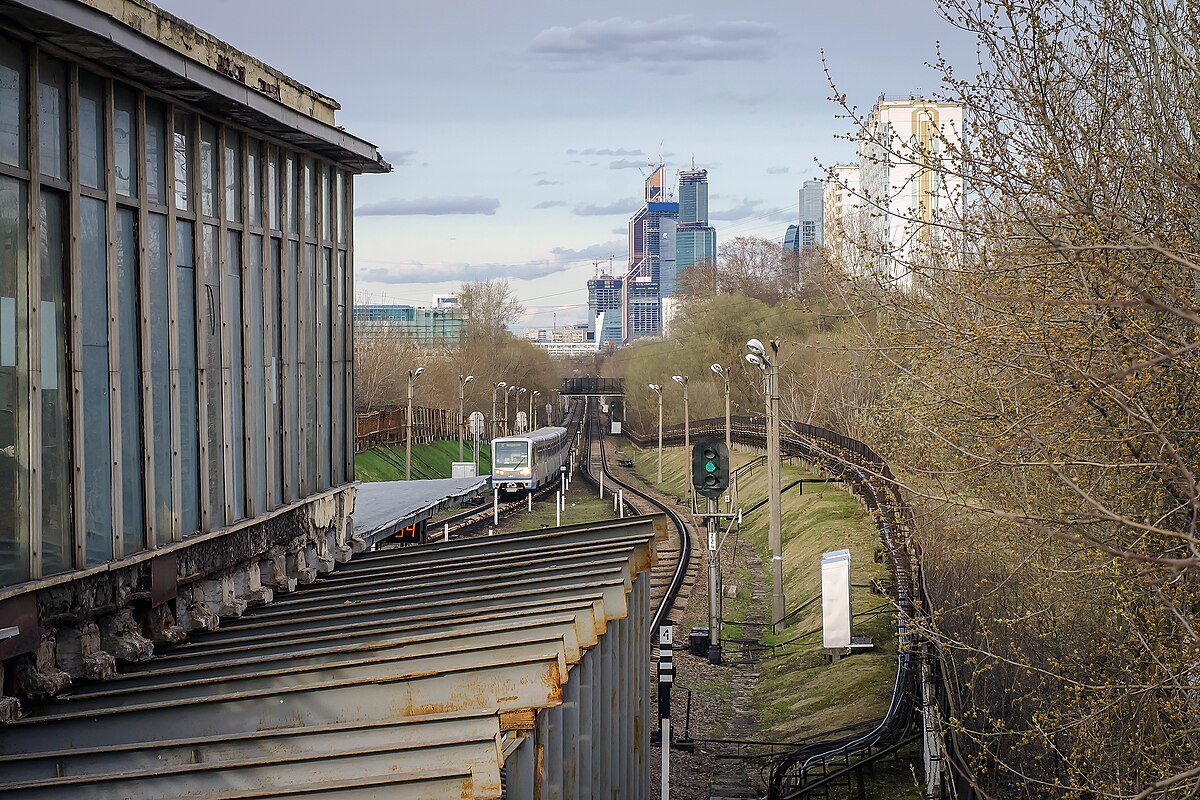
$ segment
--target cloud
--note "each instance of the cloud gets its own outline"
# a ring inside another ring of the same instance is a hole
[[[580,216],[627,215],[631,214],[638,206],[638,199],[622,199],[606,205],[587,204],[576,206],[573,213]]]
[[[395,167],[406,166],[412,165],[416,150],[410,150],[399,151],[391,150],[386,150],[380,152],[385,160]]]
[[[723,210],[710,212],[711,219],[731,221],[743,219],[759,213],[756,207],[760,206],[762,201],[756,200],[744,199],[739,205]]]
[[[615,170],[619,169],[640,168],[647,166],[645,161],[638,161],[626,159],[618,159],[611,161],[608,168]]]
[[[656,20],[634,20],[618,17],[601,20],[588,20],[572,27],[555,26],[542,30],[530,43],[528,50],[539,58],[571,67],[598,67],[616,62],[650,63],[680,67],[699,61],[743,61],[761,58],[764,44],[779,34],[774,26],[761,22],[705,20],[699,25],[686,16],[674,16]]]
[[[773,175],[786,174],[790,171],[788,167],[768,167],[765,173]]]
[[[645,152],[641,150],[635,150],[620,148],[615,149],[605,148],[588,148],[581,151],[577,151],[572,149],[566,151],[568,155],[620,156],[645,156]]]
[[[357,208],[354,212],[356,216],[461,215],[494,215],[500,204],[498,199],[479,196],[447,196],[441,197],[410,199],[395,198],[366,204]]]
[[[582,266],[581,262],[607,258],[624,245],[618,241],[611,241],[577,249],[557,247],[550,250],[551,257],[518,264],[493,263],[479,264],[411,264],[377,267],[356,266],[355,279],[360,283],[407,284],[463,282],[492,278],[510,278],[518,280],[532,280]]]
[[[541,179],[536,182],[535,186],[541,186],[558,185],[560,181],[544,179]]]
[[[567,202],[560,200],[547,200],[538,203],[533,207],[537,209],[544,209],[565,206]]]

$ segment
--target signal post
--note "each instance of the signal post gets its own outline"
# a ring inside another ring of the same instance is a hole
[[[718,530],[718,519],[734,515],[719,513],[717,499],[728,489],[730,473],[729,451],[724,441],[715,437],[704,437],[696,442],[692,450],[692,484],[696,493],[706,498],[705,518],[707,531],[709,571],[709,633],[710,639],[708,656],[711,663],[721,664],[721,585],[718,558],[719,545]]]

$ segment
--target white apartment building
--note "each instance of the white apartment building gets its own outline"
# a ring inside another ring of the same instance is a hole
[[[914,275],[920,273],[924,253],[943,240],[934,221],[953,221],[962,216],[963,190],[960,174],[949,161],[961,142],[963,107],[919,98],[888,98],[882,94],[871,112],[859,143],[858,162],[859,193],[867,250],[859,254],[862,269],[872,271],[898,289],[911,289]]]
[[[824,182],[823,200],[824,206],[824,243],[829,257],[841,265],[847,265],[855,255],[853,244],[858,240],[862,227],[861,221],[862,207],[859,195],[859,164],[836,164],[830,171],[830,178]]]

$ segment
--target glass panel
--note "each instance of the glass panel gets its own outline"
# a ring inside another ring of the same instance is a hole
[[[156,542],[161,545],[172,541],[174,528],[172,482],[171,393],[170,353],[167,344],[170,340],[169,309],[169,278],[167,217],[157,214],[149,214],[147,235],[148,243],[149,333],[151,343],[150,382],[154,484],[154,519]]]
[[[226,371],[231,388],[230,396],[231,408],[227,411],[230,421],[230,455],[232,466],[232,478],[228,489],[232,510],[232,522],[245,517],[245,457],[244,434],[245,413],[244,406],[245,377],[244,372],[242,317],[241,235],[235,231],[228,231],[227,236],[226,272],[225,279],[225,310],[226,328],[229,339],[229,360]]]
[[[271,411],[271,421],[275,434],[275,452],[273,456],[275,463],[272,508],[284,503],[284,487],[283,474],[284,466],[283,397],[282,377],[284,332],[283,325],[286,312],[283,303],[281,244],[279,239],[270,239],[270,252],[269,295],[266,308],[273,318],[273,335],[270,342],[271,350],[268,374]]]
[[[343,245],[346,241],[346,177],[345,173],[337,170],[335,222],[337,229],[337,242]]]
[[[200,498],[199,489],[200,473],[196,330],[197,320],[195,296],[194,231],[192,222],[179,220],[176,229],[176,287],[178,299],[179,361],[177,367],[179,384],[181,505],[180,510],[180,529],[184,538],[198,532],[200,525]]]
[[[24,311],[19,306],[28,296],[27,207],[27,183],[0,175],[0,454],[0,584],[18,583],[29,578],[29,527],[24,510],[28,502],[28,469],[21,454],[17,452],[19,431],[27,424],[29,411],[26,385],[29,368],[27,333]],[[10,43],[0,38],[0,61],[8,57],[1,52]],[[0,70],[0,101],[5,96],[3,87],[4,73]]]
[[[205,224],[202,231],[202,251],[204,296],[199,299],[204,305],[201,316],[201,335],[207,349],[204,364],[206,431],[207,462],[202,468],[208,479],[208,529],[213,530],[225,526],[223,407],[221,348],[221,298],[218,227]]]
[[[107,294],[107,240],[104,202],[83,196],[80,200],[80,267],[82,362],[82,400],[83,428],[87,433],[83,443],[83,456],[86,560],[89,565],[112,559],[112,484],[110,444],[108,299]]]
[[[147,200],[152,203],[166,204],[166,193],[165,112],[161,103],[148,99],[145,103],[146,121],[145,125],[146,145],[146,188]]]
[[[39,59],[39,89],[38,94],[39,116],[38,144],[40,170],[43,174],[63,180],[67,179],[67,89],[66,66],[58,60],[42,55]]]
[[[281,230],[281,213],[280,182],[278,158],[278,150],[272,146],[269,150],[268,165],[268,195],[269,217],[269,227],[274,230]]]
[[[250,236],[245,282],[248,308],[248,339],[246,345],[246,363],[248,375],[248,409],[247,420],[250,442],[249,483],[255,513],[259,514],[267,510],[266,489],[266,380],[264,358],[264,331],[262,310],[263,304],[262,236]]]
[[[296,160],[294,156],[288,154],[286,162],[286,191],[288,226],[289,233],[298,234],[299,210],[299,199],[300,195]]]
[[[173,144],[175,208],[181,211],[191,211],[191,181],[192,170],[191,129],[191,120],[186,114],[178,113],[174,119],[174,140]]]
[[[288,493],[288,500],[296,500],[299,496],[301,431],[299,425],[301,414],[299,383],[299,371],[300,363],[299,304],[298,243],[289,240],[288,245],[287,273],[285,281],[286,293],[283,304],[287,322],[286,339],[286,356],[287,370],[285,400],[286,406],[285,427],[289,434],[288,460],[292,477]]]
[[[224,154],[225,220],[232,222],[242,222],[242,172],[240,135],[233,131],[225,130]]]
[[[115,177],[116,190],[119,194],[131,197],[137,197],[138,166],[136,132],[136,95],[126,87],[116,86],[114,94],[113,138]]]
[[[94,188],[106,188],[104,183],[105,167],[104,85],[102,81],[94,75],[79,71],[78,96],[79,158],[80,179],[83,185]]]
[[[65,213],[65,198],[57,193],[43,190],[40,200],[41,222],[40,263],[41,293],[38,311],[40,346],[42,435],[40,442],[42,506],[41,527],[43,575],[68,570],[73,564],[72,546],[71,439],[69,412],[70,380],[68,373],[65,291],[67,273]]]
[[[337,254],[337,270],[334,277],[334,299],[335,317],[333,324],[332,380],[334,400],[331,413],[332,425],[334,482],[340,485],[346,481],[345,459],[346,455],[345,425],[346,388],[345,349],[345,281],[346,253],[340,250]]]
[[[321,238],[326,241],[333,238],[331,211],[333,205],[331,201],[331,190],[330,173],[332,168],[325,167],[318,162],[321,177],[320,188],[320,201],[322,226]]]
[[[216,127],[211,123],[202,120],[200,128],[200,169],[201,213],[206,216],[213,217],[217,215],[216,204],[216,194],[219,177],[217,173],[216,138]]]
[[[303,397],[303,421],[305,436],[304,490],[306,494],[314,492],[319,485],[318,464],[317,399],[318,395],[317,360],[317,296],[316,245],[309,244],[304,247],[304,280],[303,285],[304,299],[302,305],[304,316],[303,345],[303,359],[305,371],[305,379],[302,387]]]
[[[314,193],[316,189],[311,161],[306,158],[303,163],[302,174],[303,210],[305,235],[309,237],[316,237],[316,221],[314,205]]]
[[[246,164],[248,187],[248,224],[257,227],[262,227],[262,181],[260,167],[260,143],[254,140],[247,140],[247,160]]]
[[[118,375],[121,445],[121,474],[122,522],[121,553],[128,554],[145,549],[143,498],[142,411],[140,386],[138,274],[138,250],[136,211],[122,208],[117,210],[117,320],[120,370]]]
[[[26,79],[27,71],[25,48],[13,40],[0,36],[0,162],[24,168],[26,164]],[[8,191],[16,191],[10,187]]]
[[[331,351],[332,249],[323,248],[318,289],[318,316],[317,337],[320,366],[318,406],[319,432],[318,446],[319,476],[319,486],[323,489],[332,485],[332,374]]]

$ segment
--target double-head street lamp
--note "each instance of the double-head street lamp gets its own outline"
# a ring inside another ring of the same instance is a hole
[[[516,391],[518,392],[518,396],[514,405],[514,423],[516,422],[516,418],[519,412],[520,406],[520,395],[526,393],[530,390],[524,387],[516,387]],[[528,419],[527,424],[528,426]]]
[[[730,392],[730,377],[728,371],[719,364],[714,362],[710,368],[713,373],[719,376],[723,379],[724,387],[725,409],[725,438],[727,450],[732,454],[731,439]]]
[[[502,385],[504,390],[503,427],[503,435],[510,435],[512,431],[509,421],[509,392],[514,390],[518,387],[512,384]]]
[[[465,375],[459,374],[459,416],[458,420],[459,434],[459,461],[462,462],[464,455],[464,433],[465,429],[464,410],[465,385],[473,381],[474,375]]]
[[[415,370],[408,370],[408,382],[405,455],[405,480],[411,480],[411,453],[413,418],[412,414],[414,382],[423,374],[425,368],[419,367]]]
[[[529,431],[536,430],[534,399],[540,394],[540,390],[532,390],[530,394],[529,403],[529,417],[527,422]]]
[[[663,444],[663,401],[662,386],[659,384],[648,384],[649,389],[656,393],[658,398],[658,467],[657,484],[662,484]]]
[[[684,414],[685,430],[685,458],[691,458],[690,435],[690,416],[688,386],[688,376],[674,375],[671,379],[682,386],[683,391],[685,410]],[[689,494],[690,502],[694,503],[694,493],[689,483]]]
[[[781,498],[780,423],[778,413],[778,355],[781,343],[779,339],[771,340],[769,354],[760,339],[751,339],[746,343],[747,351],[746,360],[763,372],[767,417],[767,450],[769,517],[769,544],[772,555],[772,622],[777,624],[786,614],[783,587],[782,547],[781,536]]]
[[[491,415],[492,427],[492,439],[497,438],[499,434],[497,424],[496,411],[497,391],[507,386],[506,381],[492,382],[493,389],[492,398],[492,411]]]

